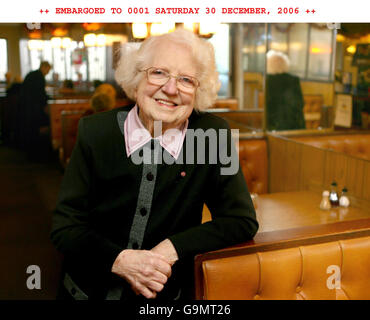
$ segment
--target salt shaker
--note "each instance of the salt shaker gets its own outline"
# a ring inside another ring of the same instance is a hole
[[[349,199],[347,195],[347,190],[348,192],[347,188],[344,187],[342,190],[342,191],[339,201],[339,205],[342,207],[348,207],[350,203]]]
[[[329,198],[329,191],[325,190],[326,191],[323,191],[322,195],[322,199],[320,205],[320,209],[324,210],[328,210],[331,209],[331,204]]]

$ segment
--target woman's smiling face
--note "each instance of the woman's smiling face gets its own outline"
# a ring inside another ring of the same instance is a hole
[[[154,121],[162,121],[162,128],[165,130],[171,128],[177,127],[184,123],[193,111],[196,91],[196,88],[192,91],[187,90],[186,92],[179,90],[176,78],[170,77],[167,83],[161,86],[149,82],[145,73],[136,90],[136,101],[139,108],[139,116],[145,127],[152,133],[152,130]],[[184,75],[196,78],[196,65],[189,48],[183,45],[173,43],[166,41],[157,46],[149,65],[145,68],[153,67],[163,69],[173,76]]]

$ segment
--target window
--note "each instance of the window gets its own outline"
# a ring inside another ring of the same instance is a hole
[[[76,82],[79,78],[79,73],[82,81],[90,80],[89,81],[97,80],[106,81],[106,47],[93,47],[85,48],[83,42],[71,41],[69,46],[66,48],[57,47],[53,46],[51,41],[47,40],[20,40],[21,70],[23,79],[30,71],[38,69],[41,61],[45,60],[49,62],[53,65],[53,69],[46,77],[46,81],[62,81],[68,79]]]
[[[7,47],[7,40],[5,39],[0,39],[0,81],[5,81],[6,79],[5,75],[8,71],[8,66]]]
[[[304,24],[296,23],[298,24],[293,24],[290,30],[289,36],[289,40],[288,55],[290,59],[290,71],[301,78],[305,77],[307,57],[308,53],[307,51],[308,43],[307,44],[308,36],[308,28],[309,30],[308,24]]]
[[[246,72],[256,72],[263,73],[265,68],[266,41],[265,28],[265,24],[256,24],[253,23],[244,25],[243,44],[243,70]]]
[[[221,83],[221,87],[218,93],[219,96],[229,97],[229,79],[230,75],[229,70],[229,24],[219,24],[217,31],[209,41],[211,42],[215,49],[215,54],[217,69],[219,73],[219,78]]]
[[[270,49],[283,52],[287,52],[288,48],[288,38],[289,30],[292,26],[289,24],[270,24],[270,32],[271,36]]]
[[[304,80],[308,80],[331,81],[333,72],[332,67],[332,51],[334,35],[334,31],[327,28],[326,24],[317,24],[296,23],[292,24],[270,24],[268,34],[268,48],[283,52],[287,54],[290,60],[290,72],[298,76]]]
[[[89,72],[88,77],[89,81],[98,80],[105,81],[106,79],[106,47],[88,47],[87,49]]]
[[[326,80],[330,80],[331,78],[332,47],[333,35],[333,31],[327,28],[323,28],[311,27],[310,40],[309,54],[308,67],[308,72],[307,76],[309,79]]]

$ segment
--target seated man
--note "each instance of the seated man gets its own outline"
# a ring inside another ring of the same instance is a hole
[[[69,294],[78,299],[119,299],[126,301],[155,298],[165,300],[172,300],[192,297],[193,255],[250,240],[256,234],[258,227],[255,212],[232,142],[231,131],[226,122],[220,118],[201,111],[213,105],[219,85],[213,48],[211,44],[184,30],[178,30],[172,33],[148,38],[139,47],[124,51],[116,75],[117,81],[136,104],[93,115],[80,120],[77,142],[63,180],[57,205],[55,211],[51,237],[54,244],[65,256],[64,298]],[[201,224],[203,203],[206,203],[212,214],[212,221]],[[225,161],[225,152],[233,154],[237,169],[229,171],[231,165]]]

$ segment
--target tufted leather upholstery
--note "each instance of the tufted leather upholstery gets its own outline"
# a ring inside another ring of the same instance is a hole
[[[71,103],[66,100],[65,103],[58,103],[50,104],[50,115],[51,133],[52,145],[55,150],[61,146],[62,133],[61,122],[61,114],[63,110],[67,111],[86,110],[89,108],[89,104],[88,100],[75,103]]]
[[[90,105],[89,100],[58,100],[50,104],[50,115],[51,133],[52,145],[55,150],[61,148],[62,139],[61,116],[62,111],[85,111],[89,109]],[[115,107],[118,107],[130,104],[133,102],[128,99],[122,99],[116,101]]]
[[[310,300],[321,299],[334,300],[370,299],[370,237],[357,238],[284,249],[231,256],[223,258],[202,261],[203,285],[202,297],[209,300],[248,300],[259,299]],[[337,269],[336,274],[340,275],[337,289],[329,289],[335,282],[334,269],[330,269],[330,265]]]
[[[239,139],[239,156],[240,164],[250,192],[261,194],[268,192],[268,171],[267,148],[267,144],[265,139]]]
[[[300,141],[316,147],[333,150],[344,153],[356,157],[368,160],[370,160],[370,134],[350,134],[346,135],[337,135],[317,136],[313,136],[295,137],[294,140]]]

